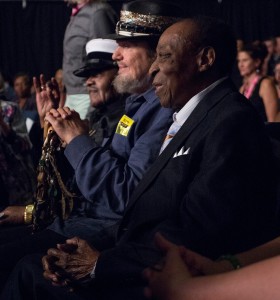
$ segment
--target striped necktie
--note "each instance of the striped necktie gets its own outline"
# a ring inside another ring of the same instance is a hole
[[[174,122],[170,127],[165,138],[160,150],[160,155],[162,152],[167,146],[171,141],[172,139],[181,127],[181,125],[176,122]]]

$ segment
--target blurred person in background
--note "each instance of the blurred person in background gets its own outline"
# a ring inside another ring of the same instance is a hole
[[[31,157],[31,144],[27,132],[24,118],[17,104],[9,101],[0,100],[0,175],[2,183],[5,188],[0,190],[0,197],[1,201],[0,206],[2,209],[8,205],[23,205],[32,202],[33,196],[35,189],[35,183],[36,177],[34,168]]]
[[[267,54],[266,47],[262,44],[248,44],[243,47],[238,53],[237,57],[240,74],[243,78],[243,83],[239,90],[252,104],[256,109],[264,122],[274,122],[279,111],[278,98],[276,89],[273,80],[269,77],[265,77],[261,75],[262,67],[265,58]]]
[[[276,43],[275,38],[271,37],[263,41],[263,43],[266,47],[267,51],[267,54],[264,60],[263,67],[262,66],[263,75],[273,76],[274,64],[275,66],[274,55],[275,47]]]
[[[277,63],[276,64],[274,70],[274,76],[276,88],[278,96],[278,99],[280,99],[280,61]]]
[[[26,121],[27,128],[28,132],[31,128],[33,123],[37,121],[38,119],[38,114],[36,104],[35,96],[32,92],[32,83],[30,78],[28,74],[24,72],[19,72],[21,73],[17,73],[14,77],[14,88],[15,94],[16,96],[14,100],[18,105],[22,113],[22,114]]]
[[[58,85],[60,96],[60,101],[62,107],[65,103],[66,97],[66,93],[65,86],[63,80],[63,70],[61,69],[57,69],[57,71],[55,73],[54,77]]]
[[[13,88],[5,78],[1,72],[0,73],[0,99],[3,100],[11,101],[15,96],[14,90]]]

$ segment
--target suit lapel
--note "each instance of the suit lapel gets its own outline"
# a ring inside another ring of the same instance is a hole
[[[157,159],[139,183],[134,192],[128,204],[126,211],[127,211],[132,207],[135,202],[149,186],[173,156],[176,151],[181,147],[188,137],[206,116],[209,110],[213,108],[217,104],[229,93],[234,91],[234,88],[232,84],[229,80],[226,80],[216,87],[207,95],[207,99],[201,101],[184,124],[183,125],[163,152]]]

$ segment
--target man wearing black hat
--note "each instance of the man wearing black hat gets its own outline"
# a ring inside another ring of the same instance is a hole
[[[67,145],[65,153],[68,160],[74,168],[78,186],[83,195],[93,203],[93,215],[99,219],[119,219],[130,197],[132,191],[144,173],[159,154],[159,148],[171,120],[172,110],[162,108],[151,84],[151,78],[147,73],[155,57],[155,47],[161,32],[169,25],[177,20],[182,11],[177,7],[164,2],[156,1],[141,1],[137,0],[124,4],[121,13],[121,18],[117,25],[115,34],[107,37],[116,39],[118,46],[113,55],[113,59],[117,62],[119,70],[113,84],[117,92],[133,94],[126,100],[126,111],[119,123],[115,134],[112,140],[111,152],[106,152],[95,149],[85,132],[65,131],[60,130],[64,123],[71,120],[71,116],[66,112],[60,109],[53,114],[49,114],[46,118],[60,137]],[[61,118],[60,113],[68,119]]]

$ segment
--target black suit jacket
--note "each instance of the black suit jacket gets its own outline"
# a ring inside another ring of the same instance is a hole
[[[273,238],[278,235],[275,213],[276,209],[276,179],[274,163],[270,142],[265,132],[264,125],[255,110],[243,96],[238,93],[230,81],[226,80],[213,89],[198,105],[167,147],[146,174],[135,190],[119,228],[117,246],[102,252],[97,264],[96,273],[97,280],[111,279],[115,282],[125,282],[126,286],[130,282],[139,283],[141,279],[141,270],[148,265],[152,265],[162,257],[153,244],[154,233],[158,231],[172,241],[184,245],[202,254],[214,259],[223,254],[236,253],[253,247]]]

